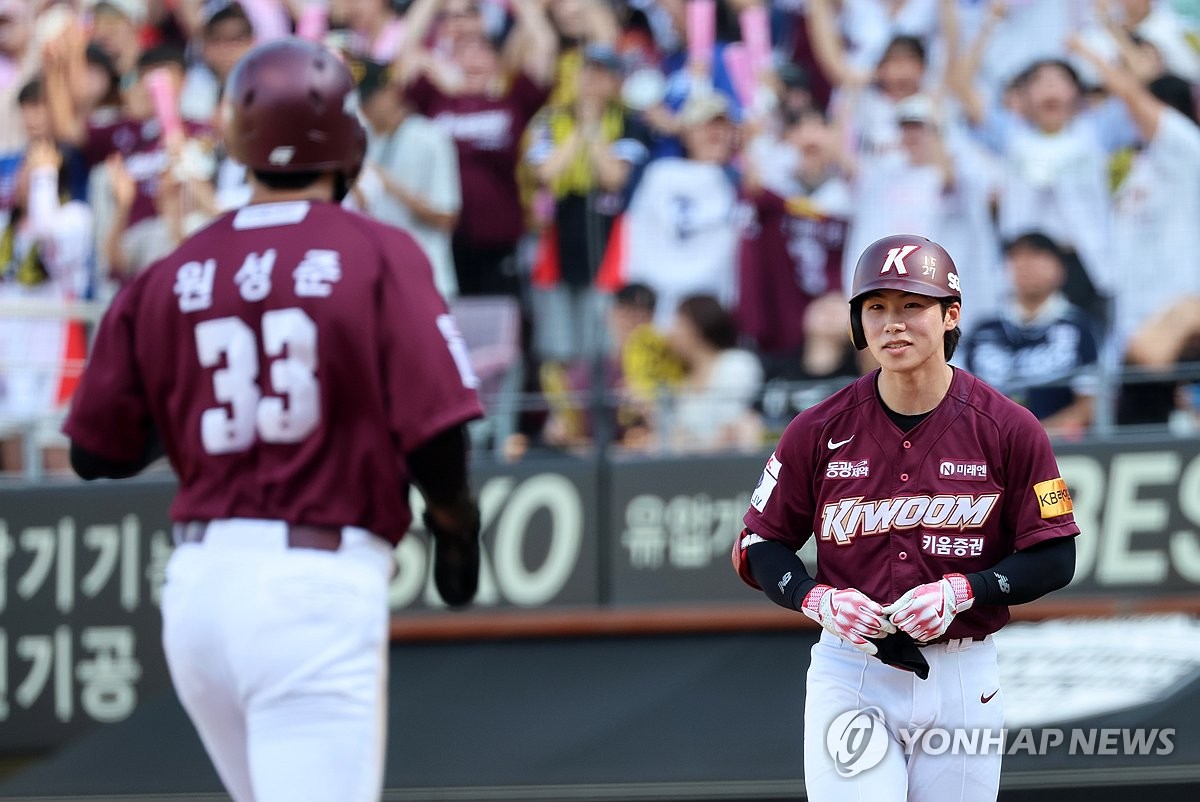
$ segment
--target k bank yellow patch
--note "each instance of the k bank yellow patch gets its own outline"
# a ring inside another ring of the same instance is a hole
[[[1032,490],[1038,502],[1041,518],[1049,518],[1073,512],[1073,506],[1071,496],[1063,479],[1060,477],[1035,484]]]

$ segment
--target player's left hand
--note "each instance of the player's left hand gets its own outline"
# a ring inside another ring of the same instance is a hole
[[[908,591],[893,603],[884,607],[883,612],[899,630],[907,633],[919,642],[929,642],[944,634],[957,614],[968,609],[973,605],[974,597],[969,583],[964,574],[946,574],[938,581],[920,585]]]

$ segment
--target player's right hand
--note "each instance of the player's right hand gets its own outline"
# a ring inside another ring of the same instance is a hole
[[[879,649],[867,638],[876,638],[896,632],[896,628],[883,613],[883,607],[854,588],[836,589],[830,586],[818,584],[806,595],[802,605],[802,612],[833,634],[847,641],[856,648],[869,655],[875,655]]]

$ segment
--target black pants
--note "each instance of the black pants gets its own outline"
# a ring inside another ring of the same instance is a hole
[[[460,295],[467,296],[503,295],[522,299],[523,293],[515,245],[498,247],[479,247],[455,237],[452,246],[453,254]]]

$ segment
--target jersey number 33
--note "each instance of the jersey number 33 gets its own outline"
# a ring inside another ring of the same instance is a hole
[[[216,455],[246,451],[258,440],[274,443],[296,443],[308,436],[318,425],[321,413],[319,388],[316,376],[317,362],[317,326],[299,307],[264,312],[261,325],[262,351],[270,358],[269,369],[270,386],[276,395],[264,397],[259,385],[258,333],[239,317],[225,317],[201,322],[195,328],[195,339],[201,366],[216,368],[224,361],[225,365],[213,372],[214,397],[222,406],[206,409],[201,415],[201,441],[206,452]]]

